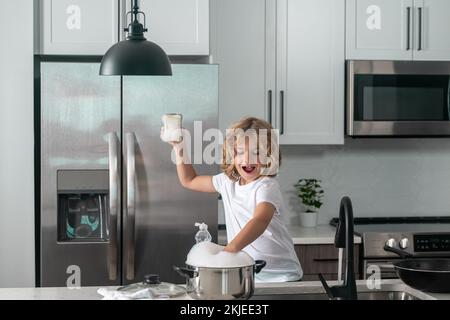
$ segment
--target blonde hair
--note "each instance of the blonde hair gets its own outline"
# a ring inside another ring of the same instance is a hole
[[[259,150],[261,146],[261,141],[266,142],[267,148],[264,150],[269,160],[263,167],[261,171],[261,176],[268,176],[273,177],[277,175],[278,168],[281,164],[281,154],[279,150],[278,140],[278,136],[270,123],[264,120],[253,117],[246,117],[232,124],[227,130],[225,139],[222,150],[222,160],[221,169],[231,180],[239,180],[239,174],[234,163],[235,149],[234,149],[237,138],[249,132],[256,132]],[[266,137],[261,136],[263,131],[267,133]]]

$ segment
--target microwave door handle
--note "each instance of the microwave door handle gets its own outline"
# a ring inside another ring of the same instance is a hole
[[[347,66],[347,73],[346,77],[347,81],[347,111],[346,109],[347,123],[346,130],[348,135],[353,135],[354,129],[353,131],[355,117],[354,116],[354,106],[355,96],[354,98],[355,90],[354,86],[355,84],[355,74],[354,61],[348,61]]]
[[[110,234],[108,250],[108,272],[110,280],[117,280],[118,245],[117,228],[117,216],[119,205],[119,164],[118,147],[119,143],[116,132],[112,132],[108,134],[109,156],[109,227],[109,234]]]
[[[126,276],[127,280],[133,280],[135,277],[135,232],[136,188],[136,172],[135,149],[135,133],[127,133],[126,136],[127,151],[126,152],[127,162],[126,166],[127,170],[127,201],[126,224],[126,234],[127,236],[126,241],[127,245],[126,268]]]

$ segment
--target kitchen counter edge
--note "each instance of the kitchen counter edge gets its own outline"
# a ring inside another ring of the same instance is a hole
[[[0,288],[0,300],[99,300],[103,297],[97,293],[98,287],[84,287],[77,289],[75,288],[71,289],[62,287],[60,288]],[[302,281],[298,282],[276,283],[256,283],[255,295],[274,294],[297,294],[324,293],[324,289],[319,281]],[[400,279],[394,279],[390,280],[381,280],[379,291],[403,291],[424,300],[450,300],[450,294],[445,294],[425,293],[414,289],[406,285]],[[357,280],[357,288],[359,292],[369,291],[365,280]],[[177,300],[191,300],[189,296],[185,295],[177,298]],[[330,286],[338,284],[336,281],[329,281]],[[114,289],[117,287],[106,287],[109,289]]]

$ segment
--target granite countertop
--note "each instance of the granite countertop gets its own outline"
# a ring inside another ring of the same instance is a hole
[[[316,227],[304,227],[293,225],[288,225],[287,229],[293,240],[294,244],[334,244],[334,239],[336,231],[336,228],[332,226],[327,224],[323,224]],[[226,230],[219,230],[218,235],[218,244],[225,245],[227,244]],[[361,237],[355,235],[354,240],[355,243],[361,243]]]
[[[99,300],[104,298],[96,292],[100,287],[85,287],[78,289],[69,289],[64,287],[62,288],[0,288],[0,300]],[[256,284],[255,295],[276,294],[299,294],[324,293],[324,289],[319,281],[302,281],[300,282],[274,283]],[[379,291],[402,291],[410,294],[424,300],[450,300],[450,294],[439,294],[425,293],[414,289],[406,285],[398,279],[392,280],[382,280]],[[357,292],[364,292],[371,291],[367,288],[365,280],[357,280]],[[191,300],[189,296],[185,295],[177,298],[177,300]],[[336,285],[337,281],[329,281],[330,286]],[[108,289],[114,289],[117,287],[108,287]]]

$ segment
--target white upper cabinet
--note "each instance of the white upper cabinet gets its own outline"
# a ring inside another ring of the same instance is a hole
[[[131,8],[131,0],[39,0],[40,8],[40,16],[41,34],[36,52],[41,54],[68,55],[103,55],[112,45],[125,38],[123,28],[127,26],[125,19],[127,13]],[[160,45],[169,55],[202,56],[209,56],[209,0],[139,0],[140,11],[145,12],[148,31],[145,35],[147,39]],[[144,24],[144,18],[140,14],[139,19]]]
[[[219,64],[219,127],[222,132],[232,123],[243,117],[250,116],[269,119],[266,110],[268,103],[266,97],[270,96],[266,88],[266,13],[266,0],[211,0],[211,54],[213,63]]]
[[[413,47],[413,0],[347,0],[346,7],[346,30],[347,34],[346,47],[346,58],[354,60],[359,59],[370,59],[411,60]]]
[[[40,5],[41,28],[38,52],[42,54],[83,55],[103,55],[118,39],[118,26],[119,0],[41,0]]]
[[[415,40],[416,46],[413,54],[414,60],[450,60],[450,38],[449,34],[450,30],[450,0],[415,0],[415,31],[416,35]]]
[[[450,1],[446,0],[347,0],[346,15],[346,58],[352,60],[450,60],[450,39],[447,34],[450,29]]]
[[[162,47],[168,55],[209,55],[209,0],[139,0],[140,10],[144,12],[146,17],[146,27],[149,29],[145,36],[148,40],[154,42]],[[125,20],[126,13],[131,10],[131,0],[122,0],[121,16],[122,22],[122,26],[126,25]],[[125,34],[121,33],[122,40]]]
[[[343,144],[344,137],[345,29],[345,0],[214,0],[212,23],[212,61],[219,64],[219,125],[222,130],[228,127],[230,123],[244,116],[253,116],[268,120],[280,133],[280,144]]]
[[[285,144],[344,144],[344,112],[345,54],[345,0],[277,0],[277,75],[276,118],[277,127],[280,131],[280,143]]]

